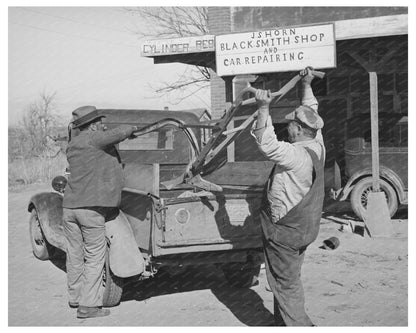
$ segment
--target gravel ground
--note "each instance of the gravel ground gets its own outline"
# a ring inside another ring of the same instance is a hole
[[[262,326],[272,323],[272,294],[266,290],[265,269],[261,270],[259,284],[249,289],[238,289],[228,286],[220,270],[213,267],[195,267],[174,277],[160,276],[141,282],[130,280],[124,291],[121,304],[112,309],[110,317],[79,320],[75,317],[76,311],[67,307],[66,276],[62,268],[63,262],[39,261],[32,255],[29,238],[27,203],[32,195],[49,189],[49,185],[38,184],[9,191],[8,256],[8,306],[9,326]],[[339,212],[325,214],[321,222],[321,231],[316,241],[308,248],[302,273],[306,298],[306,306],[311,319],[319,326],[408,326],[408,228],[407,211],[402,211],[392,220],[395,233],[391,239],[373,239],[344,227],[351,218]],[[335,251],[322,249],[322,241],[332,236],[339,237],[340,245]]]

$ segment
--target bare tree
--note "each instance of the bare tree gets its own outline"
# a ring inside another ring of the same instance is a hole
[[[134,31],[140,38],[158,38],[181,37],[200,35],[204,35],[208,33],[208,12],[207,7],[130,7],[124,9],[132,15],[137,15],[146,23],[146,30]],[[162,82],[160,86],[154,90],[163,95],[175,92],[175,99],[178,103],[200,90],[209,87],[210,76],[210,72],[207,67],[197,66],[191,66],[184,70],[183,74],[175,82]]]
[[[159,38],[180,37],[199,35],[203,35],[208,33],[207,25],[208,19],[208,12],[207,7],[130,7],[124,9],[129,13],[133,15],[138,15],[144,20],[147,25],[147,31],[136,31],[135,33],[140,37],[155,37]]]
[[[21,139],[22,143],[25,140],[29,154],[36,156],[42,155],[44,153],[50,148],[53,129],[57,124],[57,117],[55,113],[55,105],[54,101],[56,96],[56,92],[50,93],[42,92],[38,101],[31,103],[22,119],[23,134],[24,138]]]

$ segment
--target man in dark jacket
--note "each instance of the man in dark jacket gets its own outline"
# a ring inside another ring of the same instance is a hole
[[[114,145],[131,136],[138,127],[132,126],[121,126],[107,131],[101,121],[102,117],[93,106],[86,106],[76,109],[73,113],[74,117],[73,128],[79,130],[79,134],[71,138],[67,148],[67,157],[70,173],[63,200],[63,209],[64,229],[67,240],[67,259],[66,263],[69,298],[69,307],[78,308],[77,313],[78,318],[100,317],[109,315],[110,311],[102,308],[102,301],[103,293],[102,282],[106,251],[105,222],[114,218],[118,215],[118,207],[120,203],[123,180],[122,168]]]

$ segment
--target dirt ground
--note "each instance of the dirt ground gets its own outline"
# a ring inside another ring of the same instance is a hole
[[[196,267],[175,277],[163,276],[140,282],[129,280],[120,305],[112,309],[110,317],[79,320],[75,317],[76,311],[67,307],[66,275],[62,268],[63,262],[40,261],[33,256],[30,245],[29,236],[27,204],[33,194],[49,190],[49,185],[39,184],[9,192],[8,247],[9,326],[208,326],[263,326],[271,323],[273,307],[272,294],[265,289],[266,281],[264,269],[260,270],[260,283],[250,289],[238,289],[230,287],[220,271],[214,267]],[[349,219],[337,205],[332,205],[321,222],[321,230],[317,240],[308,248],[302,273],[306,299],[306,308],[312,320],[317,326],[408,326],[408,223],[406,210],[400,211],[392,221],[395,233],[391,239],[375,239],[355,233],[344,225]],[[339,237],[340,245],[336,250],[321,249],[322,241],[333,236]]]

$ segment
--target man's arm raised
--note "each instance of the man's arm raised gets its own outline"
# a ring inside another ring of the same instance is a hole
[[[303,76],[301,82],[302,86],[301,87],[301,95],[302,93],[301,104],[306,105],[312,108],[316,112],[318,113],[318,102],[313,92],[311,85],[312,80],[314,79],[314,75],[312,73],[312,67],[307,67],[302,71],[301,71],[300,75]],[[322,133],[319,129],[316,136],[316,140],[320,142],[324,146],[323,140]]]

